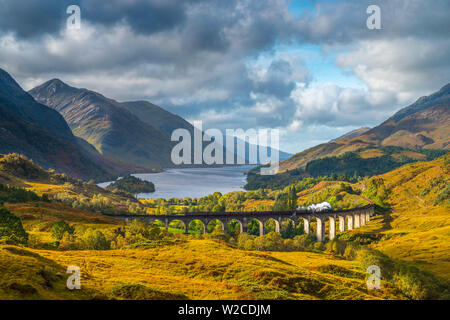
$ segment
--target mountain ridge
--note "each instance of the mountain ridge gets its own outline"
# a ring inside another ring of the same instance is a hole
[[[97,92],[82,88],[76,88],[68,85],[58,79],[53,79],[29,91],[35,99],[59,112],[66,120],[75,135],[84,139],[95,147],[101,155],[128,163],[149,168],[160,168],[170,161],[170,154],[172,143],[168,135],[144,122],[117,101],[106,97]]]
[[[371,129],[370,127],[362,127],[350,131],[336,138],[330,140],[329,142],[334,142],[341,139],[349,138],[353,138],[361,135],[365,133]]]
[[[0,153],[18,153],[23,154],[32,159],[45,168],[53,168],[59,172],[63,172],[82,179],[99,178],[103,179],[111,176],[112,172],[103,168],[103,163],[93,159],[81,148],[64,119],[59,113],[46,106],[35,101],[31,95],[24,91],[11,75],[1,68],[0,70]]]
[[[425,97],[422,97],[412,104],[403,108],[397,112],[379,125],[356,137],[338,139],[309,148],[294,155],[289,159],[280,163],[280,171],[292,170],[297,168],[304,169],[309,162],[315,160],[331,156],[337,156],[350,151],[354,151],[366,148],[379,148],[385,146],[395,146],[414,149],[442,149],[446,150],[450,149],[450,84],[447,84],[438,91]]]
[[[74,88],[59,79],[52,79],[28,91],[35,99],[61,113],[70,126],[74,134],[92,144],[102,155],[128,163],[148,167],[169,168],[174,166],[171,161],[171,151],[176,142],[171,141],[171,135],[174,130],[179,128],[188,130],[193,140],[194,126],[183,118],[147,101],[141,100],[120,102],[106,97],[100,93],[82,88]],[[147,150],[148,143],[142,143],[133,150],[133,146],[139,139],[135,133],[133,139],[129,139],[122,143],[123,147],[117,151],[114,147],[123,131],[140,129],[140,132],[147,133],[142,135],[156,148],[150,155]],[[288,159],[292,155],[279,150],[280,160]],[[138,153],[137,157],[127,157],[127,153]],[[151,162],[145,161],[152,157],[157,157],[156,161]],[[246,150],[249,151],[249,145],[246,141]],[[248,161],[248,151],[245,157]],[[227,152],[224,145],[224,154]]]

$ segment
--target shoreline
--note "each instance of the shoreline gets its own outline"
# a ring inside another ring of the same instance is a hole
[[[235,191],[246,191],[244,187],[247,182],[247,174],[255,165],[248,165],[243,165],[187,168],[168,168],[161,172],[155,173],[133,173],[131,175],[146,181],[151,181],[155,186],[155,192],[151,193],[141,193],[137,195],[137,199],[158,199],[183,198],[187,197],[192,198],[200,198],[218,192],[223,194]],[[105,181],[107,182],[97,183],[97,187],[105,188],[114,181]],[[198,188],[191,188],[194,184]],[[237,169],[237,172],[233,172],[233,169]],[[232,171],[227,173],[227,169]]]

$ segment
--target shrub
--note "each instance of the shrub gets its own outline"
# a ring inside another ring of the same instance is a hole
[[[314,244],[314,250],[323,251],[325,250],[325,246],[323,242],[317,242],[315,243]]]
[[[392,280],[393,275],[395,272],[395,266],[392,260],[386,255],[378,251],[366,248],[361,248],[357,253],[357,257],[360,262],[364,272],[369,266],[374,265],[378,266],[382,271],[382,278],[388,280],[388,281]]]
[[[228,241],[230,237],[228,234],[221,230],[219,230],[215,229],[214,231],[208,234],[206,234],[206,237],[211,239],[215,239],[223,241]]]
[[[302,235],[297,236],[293,239],[297,247],[305,249],[311,248],[314,242],[314,241],[310,236],[306,234],[302,234]]]
[[[284,249],[283,242],[283,238],[282,238],[280,233],[276,232],[271,232],[261,237],[258,238],[262,239],[262,244],[263,250],[270,251],[283,251]]]
[[[142,242],[146,242],[149,240],[158,240],[163,239],[165,235],[163,231],[159,227],[154,225],[150,225],[144,221],[140,220],[133,220],[126,226],[124,235],[127,243],[130,244],[134,244]]]
[[[147,287],[143,285],[139,284],[127,284],[121,285],[115,287],[110,291],[110,295],[115,298],[123,299],[128,300],[187,300],[188,298],[184,294],[164,292],[157,289]]]
[[[341,266],[330,264],[326,265],[322,265],[318,267],[318,271],[324,273],[332,274],[337,275],[343,277],[355,278],[360,279],[364,279],[364,274],[347,269]]]
[[[336,254],[343,255],[344,255],[346,247],[346,242],[336,238],[332,240],[327,244],[328,250]]]
[[[64,237],[63,236],[65,233],[72,234],[74,233],[74,227],[69,226],[64,220],[60,220],[52,225],[51,232],[52,237],[58,240],[60,240]]]
[[[70,234],[67,232],[66,231],[59,242],[59,244],[58,249],[63,250],[75,250],[79,249],[79,246],[75,239],[75,236],[72,234]]]
[[[449,199],[450,199],[450,183],[447,183],[445,188],[436,196],[434,204],[436,205],[440,204]]]
[[[13,214],[5,208],[0,208],[0,240],[7,242],[10,242],[18,244],[26,245],[28,241],[28,233],[24,230],[21,219]]]
[[[417,268],[413,266],[401,266],[399,271],[393,276],[393,281],[394,285],[402,291],[408,298],[416,300],[435,299],[439,299],[442,293],[438,292],[442,290],[440,283],[435,279],[433,275],[426,272],[422,271]]]
[[[84,234],[82,238],[85,249],[94,250],[106,250],[110,249],[110,243],[106,238],[104,234],[100,231],[91,229],[87,229]]]
[[[352,260],[356,259],[359,249],[360,251],[360,247],[358,244],[350,242],[347,242],[346,245],[343,256],[345,259]]]

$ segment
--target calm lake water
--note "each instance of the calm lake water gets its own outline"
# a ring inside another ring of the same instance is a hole
[[[244,173],[253,167],[255,167],[251,165],[217,168],[208,168],[168,169],[162,173],[142,174],[132,174],[140,179],[154,182],[156,191],[152,193],[139,194],[138,198],[185,198],[183,197],[197,198],[209,195],[216,191],[224,194],[233,191],[244,191],[243,187],[246,183],[246,176]],[[99,187],[105,187],[112,182],[100,183]]]

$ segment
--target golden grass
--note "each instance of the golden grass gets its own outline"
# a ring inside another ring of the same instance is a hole
[[[0,299],[7,300],[28,299],[88,299],[89,295],[83,291],[71,291],[66,288],[66,284],[67,276],[65,267],[51,260],[45,258],[35,251],[12,246],[0,246]]]
[[[339,259],[324,253],[293,252],[287,253],[264,253],[241,251],[211,240],[191,240],[186,242],[162,247],[144,249],[101,251],[38,251],[41,255],[62,265],[79,265],[82,271],[82,285],[89,294],[104,295],[108,296],[112,288],[124,284],[141,284],[168,293],[185,295],[190,299],[386,299],[403,298],[388,287],[381,290],[368,291],[364,279],[364,275],[355,262]],[[338,266],[350,276],[335,275],[326,270],[321,272],[320,266]]]
[[[378,149],[369,149],[362,151],[359,153],[361,158],[366,159],[371,158],[375,158],[380,157],[385,155],[385,154],[382,150]]]
[[[419,160],[423,161],[427,159],[426,155],[421,153],[410,151],[403,151],[401,152],[392,154],[392,157],[400,160],[401,159],[405,157],[416,160]]]
[[[440,185],[450,182],[450,177],[448,169],[444,163],[444,157],[432,161],[409,164],[380,176],[390,192],[386,201],[391,208],[390,212],[384,216],[375,217],[369,224],[359,229],[352,231],[352,233],[378,233],[385,234],[387,238],[372,246],[392,257],[416,263],[423,268],[445,278],[450,280],[450,209],[446,203],[435,205],[435,199],[441,190],[436,182],[441,180]],[[299,193],[299,204],[309,203],[315,197],[338,186],[341,182],[327,182],[323,181],[312,188]],[[343,201],[347,204],[367,204],[366,200],[361,196],[342,193]],[[353,185],[353,189],[360,190],[365,188],[364,183],[360,182]],[[414,157],[413,153],[408,153],[407,156]]]
[[[402,299],[402,295],[390,287],[385,287],[381,290],[367,291],[364,279],[365,274],[359,267],[357,262],[345,260],[327,253],[299,252],[275,252],[267,253],[243,251],[211,240],[190,240],[179,243],[152,248],[102,251],[56,251],[20,248],[11,246],[0,246],[0,299],[63,299],[112,298],[111,291],[114,287],[125,284],[141,284],[164,293],[181,294],[191,299]],[[393,211],[385,215],[376,217],[365,226],[351,232],[364,233],[383,233],[387,238],[371,246],[395,258],[410,261],[446,279],[450,279],[450,218],[448,206],[433,204],[439,190],[434,183],[443,179],[448,183],[449,177],[442,158],[434,161],[410,164],[381,176],[390,193],[387,200]],[[115,228],[123,222],[87,211],[74,209],[63,204],[40,202],[38,203],[6,204],[7,208],[22,218],[26,230],[46,243],[52,241],[49,234],[51,224],[62,219],[74,225],[91,226],[97,228]],[[74,292],[65,289],[66,269],[68,265],[79,265],[82,271],[82,290]],[[341,182],[321,182],[313,188],[300,192],[300,201],[306,201],[323,192],[331,191],[339,186]],[[341,191],[342,201],[354,204],[367,201],[360,196]],[[245,203],[245,209],[255,208],[259,205],[269,205],[270,201],[256,201],[250,200]],[[34,190],[46,190],[47,185],[33,184]],[[363,188],[363,183],[353,184],[355,190]]]
[[[361,232],[382,232],[390,238],[372,246],[392,257],[414,262],[439,276],[450,279],[450,208],[444,204],[435,205],[434,200],[441,189],[433,185],[437,180],[448,184],[450,179],[448,172],[444,164],[444,158],[428,162],[420,162],[407,165],[381,176],[390,190],[389,196],[387,201],[392,209],[390,213],[371,222],[367,229],[361,229]]]

